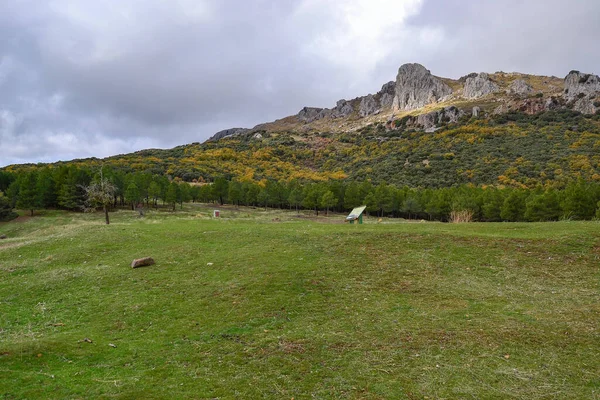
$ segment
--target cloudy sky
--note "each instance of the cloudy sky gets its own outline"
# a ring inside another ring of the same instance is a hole
[[[564,77],[571,69],[600,74],[600,56],[597,40],[600,36],[600,0],[161,0],[0,0],[0,167],[14,163],[55,161],[94,156],[101,157],[148,148],[166,148],[207,139],[215,132],[232,127],[248,127],[298,112],[304,105],[330,107],[339,99],[374,93],[386,82],[394,79],[400,64],[419,61],[436,75],[457,78],[472,71],[516,71]]]

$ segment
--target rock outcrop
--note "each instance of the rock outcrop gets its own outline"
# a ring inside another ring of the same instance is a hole
[[[303,107],[297,115],[298,119],[301,121],[309,123],[321,118],[321,115],[324,110],[323,108],[309,107]]]
[[[437,110],[416,116],[409,116],[404,123],[406,127],[421,128],[428,132],[432,132],[439,126],[449,123],[456,123],[461,117],[465,115],[465,112],[454,106],[450,106]]]
[[[331,115],[334,119],[335,118],[345,117],[351,114],[354,110],[350,102],[346,101],[345,99],[341,99],[336,102],[336,107],[331,110]]]
[[[382,86],[381,90],[377,93],[376,97],[379,97],[379,103],[381,108],[388,108],[392,106],[396,90],[396,84],[394,81],[390,81]]]
[[[229,129],[223,130],[218,132],[208,139],[208,141],[214,141],[227,137],[231,136],[235,136],[246,133],[250,131],[250,129],[244,128],[231,128]]]
[[[515,79],[517,80],[513,81],[509,87],[507,92],[510,94],[520,96],[531,94],[533,92],[533,88],[523,80],[521,79]]]
[[[477,118],[481,112],[481,108],[478,106],[476,106],[472,108],[472,117],[473,117]]]
[[[572,71],[565,77],[564,84],[564,96],[569,100],[585,96],[596,96],[600,95],[600,78],[596,75],[582,73],[578,71]]]
[[[452,89],[440,79],[432,75],[426,68],[419,64],[405,64],[400,67],[397,76],[395,84],[395,94],[392,106],[394,111],[404,111],[417,109],[438,101],[452,94]]]
[[[379,110],[378,103],[373,95],[370,94],[362,98],[359,107],[359,117],[365,117],[371,115],[375,113]]]
[[[467,99],[477,99],[499,91],[498,85],[492,81],[487,73],[480,73],[475,76],[471,76],[466,78],[464,87],[463,92],[463,96]]]
[[[599,109],[594,105],[594,101],[588,97],[584,97],[575,101],[573,105],[573,110],[580,112],[584,114],[594,114]]]
[[[564,86],[564,98],[568,101],[572,101],[573,110],[586,114],[594,114],[598,109],[595,104],[599,103],[593,99],[600,99],[600,79],[597,75],[589,74],[585,74],[578,71],[572,71],[565,77]]]

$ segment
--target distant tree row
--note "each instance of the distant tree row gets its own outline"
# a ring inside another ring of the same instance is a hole
[[[600,218],[600,184],[580,180],[571,182],[562,190],[539,187],[533,189],[462,186],[437,189],[421,189],[384,184],[374,185],[368,181],[359,182],[334,180],[324,182],[280,181],[243,182],[219,176],[209,183],[193,184],[172,180],[165,176],[147,173],[127,173],[109,168],[94,170],[72,166],[34,169],[13,174],[0,171],[0,191],[6,194],[0,198],[0,210],[15,208],[30,210],[52,208],[79,210],[89,207],[90,190],[98,192],[103,187],[103,182],[110,183],[110,197],[92,202],[94,206],[107,208],[144,206],[153,207],[165,206],[174,210],[177,204],[191,201],[196,202],[279,208],[312,210],[316,213],[344,212],[365,204],[369,213],[379,216],[400,217],[409,219],[487,221],[552,221],[566,218],[582,220]]]

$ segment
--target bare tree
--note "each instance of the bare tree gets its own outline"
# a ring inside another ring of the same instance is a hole
[[[85,210],[92,210],[102,205],[104,211],[106,224],[109,224],[108,208],[112,204],[116,190],[116,186],[111,182],[103,177],[102,168],[100,171],[100,181],[91,183],[89,186],[84,187],[86,195],[85,206]]]

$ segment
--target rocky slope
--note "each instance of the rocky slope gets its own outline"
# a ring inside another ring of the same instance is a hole
[[[424,131],[434,131],[443,123],[451,123],[466,115],[478,117],[517,111],[532,115],[549,110],[570,109],[586,114],[593,114],[600,110],[600,78],[596,75],[572,71],[563,79],[552,77],[500,72],[490,74],[483,72],[469,74],[457,80],[434,76],[422,65],[413,63],[400,66],[395,80],[384,84],[379,92],[350,100],[340,99],[333,108],[303,107],[298,114],[272,122],[261,124],[251,129],[237,128],[221,131],[208,140],[212,141],[227,137],[249,134],[255,137],[257,132],[349,132],[356,131],[372,123],[382,122],[389,128],[401,123]]]

